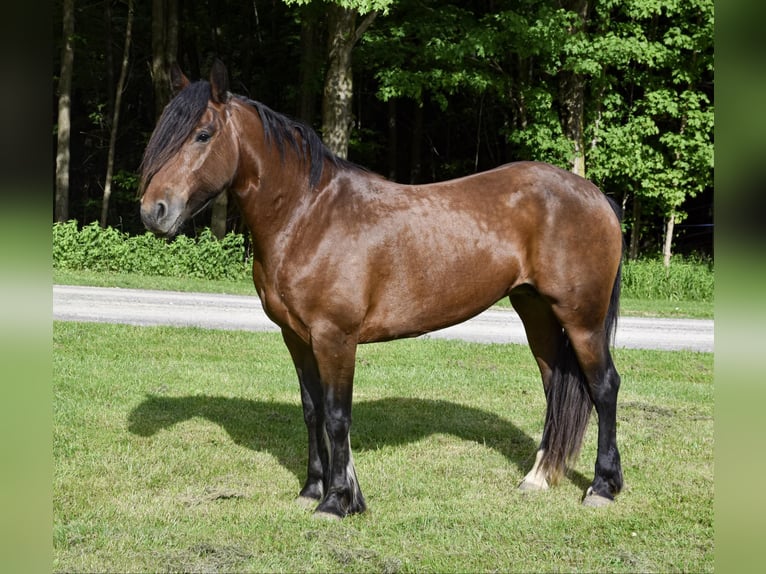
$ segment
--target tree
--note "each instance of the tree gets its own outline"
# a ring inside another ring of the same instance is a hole
[[[114,159],[117,136],[123,91],[128,69],[134,12],[133,0],[127,0],[127,18],[124,45],[123,56],[121,64],[121,70],[115,93],[113,115],[111,125],[109,146],[101,215],[100,223],[102,227],[106,227],[108,214],[109,202],[111,194],[114,168]]]
[[[69,198],[70,138],[71,122],[70,118],[72,74],[74,53],[74,0],[63,0],[63,43],[61,59],[61,71],[59,76],[57,138],[56,175],[55,208],[54,218],[57,221],[66,221],[69,217]]]
[[[352,100],[353,93],[352,50],[375,19],[380,11],[386,11],[394,0],[337,0],[330,3],[326,10],[328,31],[327,52],[327,67],[324,84],[322,110],[322,134],[324,143],[337,155],[343,158],[347,157],[351,129],[353,125]],[[307,4],[312,0],[284,0],[288,4]],[[357,24],[360,15],[363,19]]]
[[[425,4],[417,1],[403,1],[393,6],[390,16],[375,29],[366,35],[362,44],[362,53],[366,66],[375,72],[378,98],[386,103],[387,126],[402,126],[410,130],[409,181],[415,184],[425,178],[424,159],[421,155],[424,141],[429,141],[425,122],[427,107],[436,106],[440,115],[449,119],[452,109],[457,108],[457,95],[468,94],[473,126],[470,135],[476,143],[471,164],[475,170],[478,166],[485,95],[494,91],[490,84],[493,72],[483,60],[485,55],[482,37],[493,34],[482,23],[479,16],[467,9],[449,2]],[[398,150],[397,138],[403,129],[389,129],[386,145],[389,150]],[[405,170],[394,169],[397,159],[392,152],[388,160],[390,174]],[[396,121],[400,109],[409,115],[405,123]],[[463,166],[445,170],[445,175],[451,175],[450,171],[465,174]],[[447,167],[446,157],[439,154],[441,166]],[[441,126],[448,126],[450,121],[440,120]],[[435,154],[435,146],[427,146]]]
[[[152,0],[152,23],[151,27],[152,43],[152,63],[151,68],[155,102],[155,118],[159,118],[165,106],[171,99],[171,84],[169,75],[172,64],[176,62],[178,50],[178,31],[179,27],[178,14],[178,0]]]
[[[585,92],[586,76],[579,70],[576,62],[572,65],[566,62],[559,75],[559,89],[561,104],[561,119],[564,135],[571,142],[573,150],[572,155],[571,170],[582,177],[586,177],[585,140],[584,134],[585,128]],[[586,28],[589,17],[590,2],[586,0],[566,0],[560,2],[560,6],[571,15],[572,23],[567,30],[570,36],[577,36],[583,34]]]
[[[474,166],[478,165],[482,109],[501,106],[506,110],[496,114],[494,122],[506,136],[515,158],[547,161],[595,180],[603,190],[630,207],[626,220],[631,230],[631,255],[638,255],[643,222],[653,222],[657,216],[664,220],[664,255],[669,260],[674,225],[683,215],[683,202],[712,185],[712,63],[713,13],[712,0],[605,0],[596,4],[581,0],[521,0],[495,3],[488,9],[444,1],[428,7],[404,0],[366,41],[376,70],[381,100],[406,97],[421,101],[426,92],[439,105],[445,118],[461,93],[472,99],[479,110]]]
[[[323,83],[322,73],[323,53],[322,47],[324,46],[323,37],[325,31],[322,25],[318,11],[323,11],[324,7],[315,3],[300,7],[299,15],[301,24],[300,39],[299,90],[299,101],[296,107],[297,112],[296,117],[310,126],[314,123],[316,112],[316,95],[321,92]]]
[[[337,156],[347,158],[350,133],[353,122],[352,106],[353,80],[351,55],[354,47],[377,15],[375,11],[369,12],[358,26],[356,22],[360,12],[355,8],[349,8],[333,3],[328,9],[328,63],[324,86],[322,112],[322,133],[324,142]]]
[[[591,176],[605,188],[621,187],[630,195],[633,206],[632,213],[630,255],[638,255],[641,219],[650,211],[657,212],[664,221],[662,248],[665,263],[669,265],[675,223],[686,217],[681,205],[712,185],[713,161],[713,0],[632,0],[628,2],[606,2],[596,7],[597,31],[583,56],[595,66],[594,82],[600,95],[591,133]]]
[[[101,219],[105,169],[113,149],[113,174],[109,212],[127,232],[143,231],[135,206],[136,171],[144,144],[170,94],[166,70],[176,58],[195,79],[202,76],[213,55],[225,60],[232,75],[232,91],[257,99],[279,111],[297,116],[324,132],[326,141],[340,154],[395,179],[420,183],[454,177],[520,159],[541,160],[583,173],[625,207],[625,225],[633,255],[673,251],[695,194],[708,198],[712,193],[713,151],[712,0],[505,0],[457,2],[450,0],[287,0],[281,2],[233,3],[167,0],[134,3],[133,42],[122,97],[115,148],[111,143],[126,1],[77,4],[77,33],[78,61],[57,137],[56,218],[65,176],[69,175],[68,211],[84,222]],[[63,48],[55,53],[57,101],[66,91],[66,54]],[[216,204],[212,221],[228,228],[234,212]],[[193,230],[212,222],[208,211],[197,218]],[[65,16],[64,0],[54,0],[55,11]],[[69,140],[69,160],[59,144]],[[325,121],[319,121],[320,103],[327,111]],[[338,32],[334,44],[330,39],[331,24]],[[331,51],[341,65],[331,67]],[[332,104],[342,112],[331,118]]]

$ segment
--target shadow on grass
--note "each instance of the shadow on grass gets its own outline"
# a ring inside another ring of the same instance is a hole
[[[524,474],[531,468],[538,443],[520,429],[496,414],[446,401],[410,398],[388,398],[372,401],[360,401],[354,404],[353,415],[352,447],[356,452],[410,443],[438,433],[447,434],[490,447],[503,455]],[[149,395],[129,414],[129,431],[137,435],[150,436],[191,418],[200,417],[222,426],[236,444],[255,450],[269,452],[301,482],[306,476],[307,437],[300,405],[211,396],[170,397]],[[567,475],[569,480],[585,491],[590,482],[579,472],[570,470]]]

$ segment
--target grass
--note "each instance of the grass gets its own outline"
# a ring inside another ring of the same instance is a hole
[[[615,359],[623,379],[618,416],[618,430],[627,488],[609,509],[584,509],[578,502],[592,475],[596,425],[591,423],[581,458],[562,485],[546,493],[523,495],[514,489],[529,468],[542,428],[544,400],[536,368],[527,347],[413,339],[359,347],[352,442],[359,477],[370,511],[335,524],[317,520],[293,502],[305,475],[305,434],[294,371],[279,335],[184,328],[55,323],[53,332],[54,386],[54,571],[142,572],[321,572],[612,571],[713,571],[713,355],[703,353],[615,350]]]
[[[167,290],[187,292],[203,292],[255,296],[255,290],[251,278],[238,280],[217,280],[155,276],[149,276],[131,273],[96,272],[84,270],[53,269],[53,282],[58,284]],[[623,296],[621,300],[621,314],[625,316],[692,318],[713,318],[713,302],[701,300],[677,300],[642,298]],[[499,306],[510,307],[510,302],[506,299],[497,302]]]
[[[238,280],[220,280],[142,275],[134,273],[124,273],[78,270],[53,269],[53,284],[144,289],[167,290],[185,292],[198,292],[257,296],[251,277]]]
[[[656,258],[652,259],[626,260],[623,265],[622,281],[624,290],[635,298],[648,299],[712,301],[714,292],[714,274],[712,261],[693,258],[674,257],[671,261],[669,266],[665,267],[662,261]]]

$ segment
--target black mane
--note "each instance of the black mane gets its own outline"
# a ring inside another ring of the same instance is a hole
[[[140,166],[141,176],[140,194],[152,178],[170,158],[178,152],[200,120],[206,109],[212,94],[210,84],[206,81],[199,81],[191,84],[180,92],[165,108],[149,141]],[[264,131],[266,142],[277,146],[283,161],[287,147],[291,148],[301,160],[309,164],[309,187],[314,188],[321,178],[325,159],[337,168],[343,167],[360,170],[365,169],[339,157],[330,151],[312,128],[275,111],[264,104],[242,96],[233,96],[251,106],[258,112]]]
[[[266,141],[276,145],[283,159],[286,145],[290,147],[303,161],[309,161],[309,184],[311,188],[317,186],[322,174],[325,160],[330,161],[335,168],[341,167],[366,171],[360,166],[339,157],[329,150],[315,131],[307,125],[277,112],[260,102],[240,96],[235,96],[255,108],[259,115],[263,126]]]

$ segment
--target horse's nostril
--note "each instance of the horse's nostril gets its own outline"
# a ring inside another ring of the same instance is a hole
[[[167,212],[167,203],[161,200],[156,202],[155,213],[156,221],[161,221],[166,216]]]
[[[157,234],[166,235],[172,226],[175,216],[172,203],[167,198],[161,199],[152,199],[142,202],[140,212],[142,221],[147,229]]]

